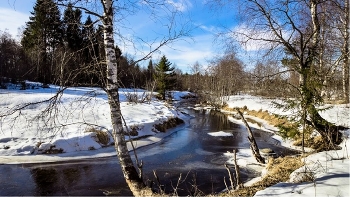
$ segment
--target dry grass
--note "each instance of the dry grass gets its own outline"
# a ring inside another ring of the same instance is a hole
[[[278,115],[270,114],[266,109],[265,111],[261,110],[258,111],[254,110],[250,110],[245,106],[241,108],[239,108],[241,112],[243,112],[248,115],[256,117],[264,120],[268,122],[268,124],[275,126],[283,126],[288,127],[292,126],[292,123],[287,120],[286,118],[277,116]],[[258,122],[248,118],[246,119],[250,121],[248,122],[256,123],[259,125],[262,123],[258,123]],[[235,109],[225,107],[224,110],[229,111],[235,111]]]
[[[107,132],[100,130],[97,129],[92,127],[90,127],[86,129],[86,132],[92,132],[96,133],[97,141],[99,143],[104,146],[108,146],[110,141],[109,134]]]
[[[306,136],[304,142],[304,146],[307,147],[311,148],[315,150],[315,152],[321,152],[319,151],[329,150],[330,148],[330,144],[324,142],[321,136],[311,137],[313,138]],[[293,145],[298,146],[302,146],[302,138],[300,137],[294,141]]]
[[[266,176],[262,180],[255,183],[251,186],[239,189],[234,191],[227,192],[220,194],[223,196],[253,196],[256,192],[278,183],[288,181],[291,173],[302,166],[303,166],[302,157],[281,157],[274,159],[270,157],[267,168],[268,171]],[[288,128],[293,128],[295,123],[288,121],[285,117],[281,117],[273,114],[270,114],[267,110],[263,111],[250,110],[245,106],[239,109],[246,114],[265,120],[269,124],[281,128],[281,127]],[[313,138],[313,141],[309,140],[305,146],[314,147],[320,146],[321,141],[317,138]],[[249,122],[260,125],[262,124],[249,118]],[[224,110],[231,111],[235,111],[235,109],[225,107]],[[301,145],[301,140],[297,140],[296,145]],[[309,138],[309,135],[305,137]]]
[[[344,100],[340,99],[333,100],[327,99],[324,101],[326,104],[337,104],[335,105],[340,104],[344,104],[348,103]]]
[[[302,157],[280,157],[275,159],[271,158],[269,160],[267,167],[268,172],[266,176],[261,180],[255,183],[251,186],[238,189],[238,190],[222,193],[221,197],[222,196],[251,196],[255,195],[256,192],[264,189],[268,187],[276,184],[280,182],[285,182],[289,180],[289,177],[292,172],[304,165],[302,161]]]

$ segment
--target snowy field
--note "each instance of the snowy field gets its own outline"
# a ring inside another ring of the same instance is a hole
[[[99,143],[94,132],[89,132],[90,127],[111,133],[109,107],[106,94],[99,88],[77,88],[67,88],[59,99],[58,104],[51,113],[40,114],[47,106],[48,102],[31,105],[7,117],[1,118],[0,129],[0,164],[43,162],[48,162],[96,157],[112,156],[116,154],[113,146],[105,147]],[[344,132],[345,139],[341,145],[343,150],[323,152],[311,155],[305,159],[306,165],[293,173],[288,183],[281,183],[258,192],[255,196],[349,196],[350,192],[349,181],[349,130]],[[134,137],[149,136],[135,142],[136,147],[142,146],[157,142],[177,129],[181,129],[181,126],[164,133],[155,131],[154,125],[173,117],[179,117],[183,119],[190,118],[163,102],[153,99],[149,102],[137,103],[128,102],[128,97],[135,94],[139,100],[144,98],[148,93],[143,90],[120,89],[120,97],[122,114],[128,127],[136,128],[138,135]],[[14,107],[23,105],[25,103],[35,103],[50,98],[55,95],[59,87],[53,86],[49,88],[36,88],[36,83],[30,83],[32,88],[25,90],[13,87],[5,90],[0,88],[0,113],[2,114]],[[295,112],[276,109],[271,103],[272,99],[267,99],[246,95],[230,96],[228,102],[229,107],[241,107],[246,106],[251,110],[267,110],[272,113],[292,116]],[[329,121],[339,125],[350,127],[350,110],[349,105],[335,105],[320,114]],[[239,165],[248,167],[257,166],[256,161],[251,155],[250,150],[239,150],[237,156]],[[262,123],[262,126],[251,124],[251,126],[270,132],[274,132],[278,129],[255,117],[250,117]],[[315,182],[303,183],[297,183],[304,173],[312,173]],[[40,153],[51,148],[62,149],[64,153],[49,155]],[[290,141],[285,141],[276,135],[272,137],[280,141],[281,145],[293,148]],[[179,100],[181,96],[187,96],[190,92],[173,92],[174,99]],[[208,133],[213,136],[228,136],[232,134],[221,131]],[[228,157],[228,162],[232,162],[232,153],[222,153]],[[230,118],[234,123],[243,124],[238,120]],[[265,171],[260,167],[263,176]],[[245,184],[248,185],[260,178]],[[114,139],[110,138],[111,144]]]

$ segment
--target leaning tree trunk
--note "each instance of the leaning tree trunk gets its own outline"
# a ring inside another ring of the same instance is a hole
[[[119,98],[118,90],[117,75],[117,61],[115,51],[113,33],[113,0],[102,0],[102,4],[104,9],[103,24],[104,40],[104,44],[106,56],[107,73],[107,85],[106,89],[108,96],[108,100],[110,107],[111,120],[113,128],[113,135],[115,142],[115,147],[122,171],[125,179],[134,196],[148,196],[152,194],[150,189],[145,188],[143,181],[139,176],[128,151],[123,130],[121,114]]]
[[[242,119],[247,129],[248,133],[248,139],[250,143],[250,147],[253,154],[256,160],[260,163],[265,164],[265,160],[264,159],[260,154],[258,147],[252,132],[249,125],[248,124],[243,115],[241,111],[237,108],[236,109],[236,110]]]

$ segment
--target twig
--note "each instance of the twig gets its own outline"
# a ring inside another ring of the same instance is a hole
[[[226,169],[227,169],[229,175],[229,179],[231,184],[231,189],[234,189],[235,187],[233,180],[232,174],[230,169],[226,163],[224,164]]]

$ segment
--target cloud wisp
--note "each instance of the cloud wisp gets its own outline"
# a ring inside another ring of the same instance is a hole
[[[12,36],[14,36],[18,35],[18,28],[20,28],[25,25],[25,22],[29,20],[29,15],[16,11],[12,9],[4,8],[0,8],[0,30],[3,31],[7,30]]]
[[[165,2],[171,5],[177,10],[181,12],[184,12],[190,9],[191,7],[192,9],[192,3],[188,0],[168,0]]]

